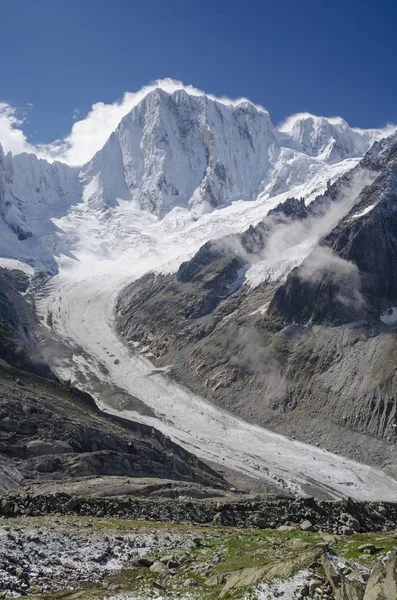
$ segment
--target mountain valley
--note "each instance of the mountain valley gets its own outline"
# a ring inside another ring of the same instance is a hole
[[[397,134],[390,127],[380,131],[352,128],[342,119],[298,114],[276,128],[266,110],[247,101],[232,102],[182,88],[169,92],[159,82],[123,117],[102,148],[85,164],[77,167],[27,154],[0,153],[0,512],[11,531],[0,532],[0,571],[7,582],[4,598],[20,594],[53,599],[71,584],[71,571],[78,570],[78,585],[67,597],[131,599],[130,593],[166,595],[166,589],[187,597],[274,598],[284,589],[280,563],[290,564],[287,576],[302,597],[372,600],[369,584],[388,586],[388,565],[395,562],[393,535],[397,497],[397,286]],[[25,531],[28,518],[44,541],[40,576],[17,573],[5,550],[6,538],[29,551],[38,534]],[[73,556],[70,568],[58,568],[51,557],[57,520]],[[76,539],[98,549],[99,558],[81,568]],[[250,563],[235,565],[230,550],[239,546],[261,572],[246,572]],[[165,536],[158,523],[142,533],[140,520],[167,521]],[[128,551],[131,527],[135,542],[146,551]],[[359,573],[352,583],[345,578],[343,568]],[[375,546],[374,557],[357,548],[366,544]],[[218,539],[223,551],[217,556],[210,538]],[[60,588],[51,584],[51,572],[63,580]],[[179,558],[178,543],[192,558]],[[121,569],[119,583],[109,572]],[[271,579],[262,562],[274,569]]]

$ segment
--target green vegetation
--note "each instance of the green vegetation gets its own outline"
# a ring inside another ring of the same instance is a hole
[[[190,599],[211,600],[218,599],[224,587],[222,577],[238,572],[243,569],[260,570],[267,566],[286,563],[316,548],[322,547],[327,548],[345,559],[353,559],[368,567],[376,559],[397,546],[397,532],[383,533],[358,534],[346,537],[291,529],[287,530],[261,530],[239,529],[230,527],[173,525],[167,523],[72,516],[43,517],[31,518],[31,523],[36,529],[56,526],[58,530],[79,531],[88,527],[96,535],[112,533],[117,535],[150,532],[167,537],[167,533],[185,534],[190,546],[175,547],[171,552],[157,549],[145,555],[155,561],[160,560],[165,552],[172,555],[179,566],[174,570],[173,575],[155,573],[146,567],[133,567],[129,564],[125,569],[107,574],[101,583],[84,584],[79,590],[35,596],[41,600],[54,600],[60,598],[71,600],[79,598],[104,600],[118,594],[130,594],[136,597],[152,597],[154,589],[171,597],[187,595]],[[249,590],[245,589],[223,596],[231,599],[246,598]],[[358,550],[363,544],[375,546],[375,550],[372,554]],[[219,575],[219,584],[207,585],[208,580]],[[324,577],[323,567],[317,567],[317,575]],[[23,523],[23,519],[16,519],[12,522],[18,527]]]

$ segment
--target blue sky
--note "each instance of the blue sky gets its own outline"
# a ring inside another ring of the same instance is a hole
[[[397,37],[395,33],[397,18],[397,3],[391,1],[321,0],[236,1],[214,0],[0,0],[0,37],[1,51],[0,100],[20,109],[31,103],[23,129],[32,143],[49,142],[68,134],[73,123],[73,112],[77,109],[81,118],[89,111],[92,104],[100,101],[111,103],[121,98],[126,91],[135,91],[156,79],[170,77],[217,95],[226,95],[232,98],[244,96],[268,109],[275,124],[292,113],[307,111],[326,116],[341,115],[353,126],[374,127],[397,121]]]

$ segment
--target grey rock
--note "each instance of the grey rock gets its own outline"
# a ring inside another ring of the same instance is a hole
[[[169,574],[169,570],[166,565],[165,565],[161,562],[158,560],[153,563],[150,567],[150,571],[154,573],[161,574]]]
[[[374,554],[377,552],[377,548],[372,544],[368,543],[367,544],[363,544],[359,546],[358,545],[358,550],[363,553],[368,554]]]
[[[186,588],[190,588],[195,587],[199,584],[198,583],[195,579],[191,578],[189,578],[184,581],[183,586]]]
[[[211,577],[205,581],[205,585],[208,586],[215,586],[224,584],[226,580],[225,576],[222,574],[216,574]]]
[[[300,529],[303,531],[307,531],[311,532],[314,531],[314,525],[308,520],[304,520],[300,525]]]
[[[369,578],[365,589],[364,600],[389,600],[397,598],[397,564],[396,549],[387,554],[385,558],[375,561],[371,570]]]
[[[166,590],[166,586],[165,586],[159,582],[155,581],[153,583],[153,587],[155,587],[155,588],[165,592]]]

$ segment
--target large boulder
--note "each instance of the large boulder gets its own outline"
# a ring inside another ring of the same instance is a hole
[[[397,599],[397,551],[395,548],[385,556],[374,563],[365,591],[363,600],[388,600]]]
[[[224,597],[230,594],[234,594],[241,589],[254,587],[263,582],[268,582],[277,579],[288,579],[292,577],[302,570],[309,568],[320,559],[324,552],[324,546],[318,545],[303,551],[293,557],[264,565],[264,566],[245,568],[230,574],[226,583],[222,590],[220,597]]]

